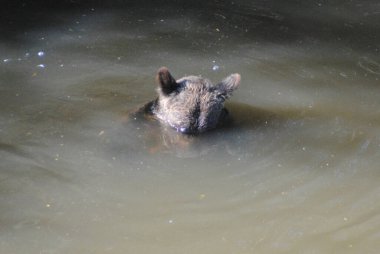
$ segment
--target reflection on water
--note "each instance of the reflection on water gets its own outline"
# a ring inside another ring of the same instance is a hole
[[[91,6],[84,1],[75,8],[53,10],[48,8],[18,9],[14,15],[2,11],[0,56],[0,253],[377,253],[380,246],[380,189],[379,185],[380,141],[379,81],[380,75],[378,3],[353,1],[345,5],[306,1],[290,4],[271,1],[242,1],[227,3],[214,2],[143,6],[113,2],[103,9],[99,4]],[[214,131],[196,136],[181,135],[154,120],[128,115],[155,97],[154,75],[157,67],[167,65],[176,76],[200,74],[213,80],[219,80],[230,73],[240,72],[243,82],[227,106],[234,119],[230,124]]]

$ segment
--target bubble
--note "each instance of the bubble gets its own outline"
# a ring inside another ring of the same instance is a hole
[[[213,65],[212,69],[213,71],[217,71],[221,68],[217,65]]]
[[[40,51],[36,54],[40,57],[42,57],[46,54],[42,51]]]
[[[46,66],[43,64],[38,64],[37,67],[41,68],[45,68]]]

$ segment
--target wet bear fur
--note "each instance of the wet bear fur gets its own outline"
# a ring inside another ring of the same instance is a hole
[[[162,122],[172,127],[179,132],[191,134],[201,133],[215,128],[219,125],[223,123],[229,113],[224,107],[224,103],[232,94],[235,89],[237,89],[240,83],[240,74],[232,74],[220,82],[214,85],[208,79],[197,76],[188,76],[175,80],[166,67],[161,67],[157,73],[156,80],[158,84],[157,91],[158,95],[157,99],[147,104],[142,108],[144,112],[156,117]]]

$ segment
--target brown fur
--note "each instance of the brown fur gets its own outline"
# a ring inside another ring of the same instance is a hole
[[[207,79],[196,76],[189,76],[176,80],[172,76],[166,67],[162,67],[158,71],[156,79],[159,85],[157,89],[158,97],[155,101],[151,102],[148,109],[162,121],[166,123],[183,133],[200,133],[215,128],[225,118],[227,111],[224,107],[224,101],[230,97],[235,89],[240,85],[240,74],[232,74],[219,83],[214,85]]]

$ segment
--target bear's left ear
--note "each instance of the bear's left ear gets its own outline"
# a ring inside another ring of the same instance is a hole
[[[224,80],[217,84],[217,87],[219,91],[224,98],[225,99],[229,98],[234,90],[237,89],[240,83],[241,78],[240,74],[236,73],[234,74],[232,74],[224,79]]]
[[[156,79],[160,87],[162,92],[164,95],[168,95],[177,90],[178,86],[177,82],[176,81],[172,76],[169,71],[168,68],[164,67],[162,67],[158,70],[157,74]]]

